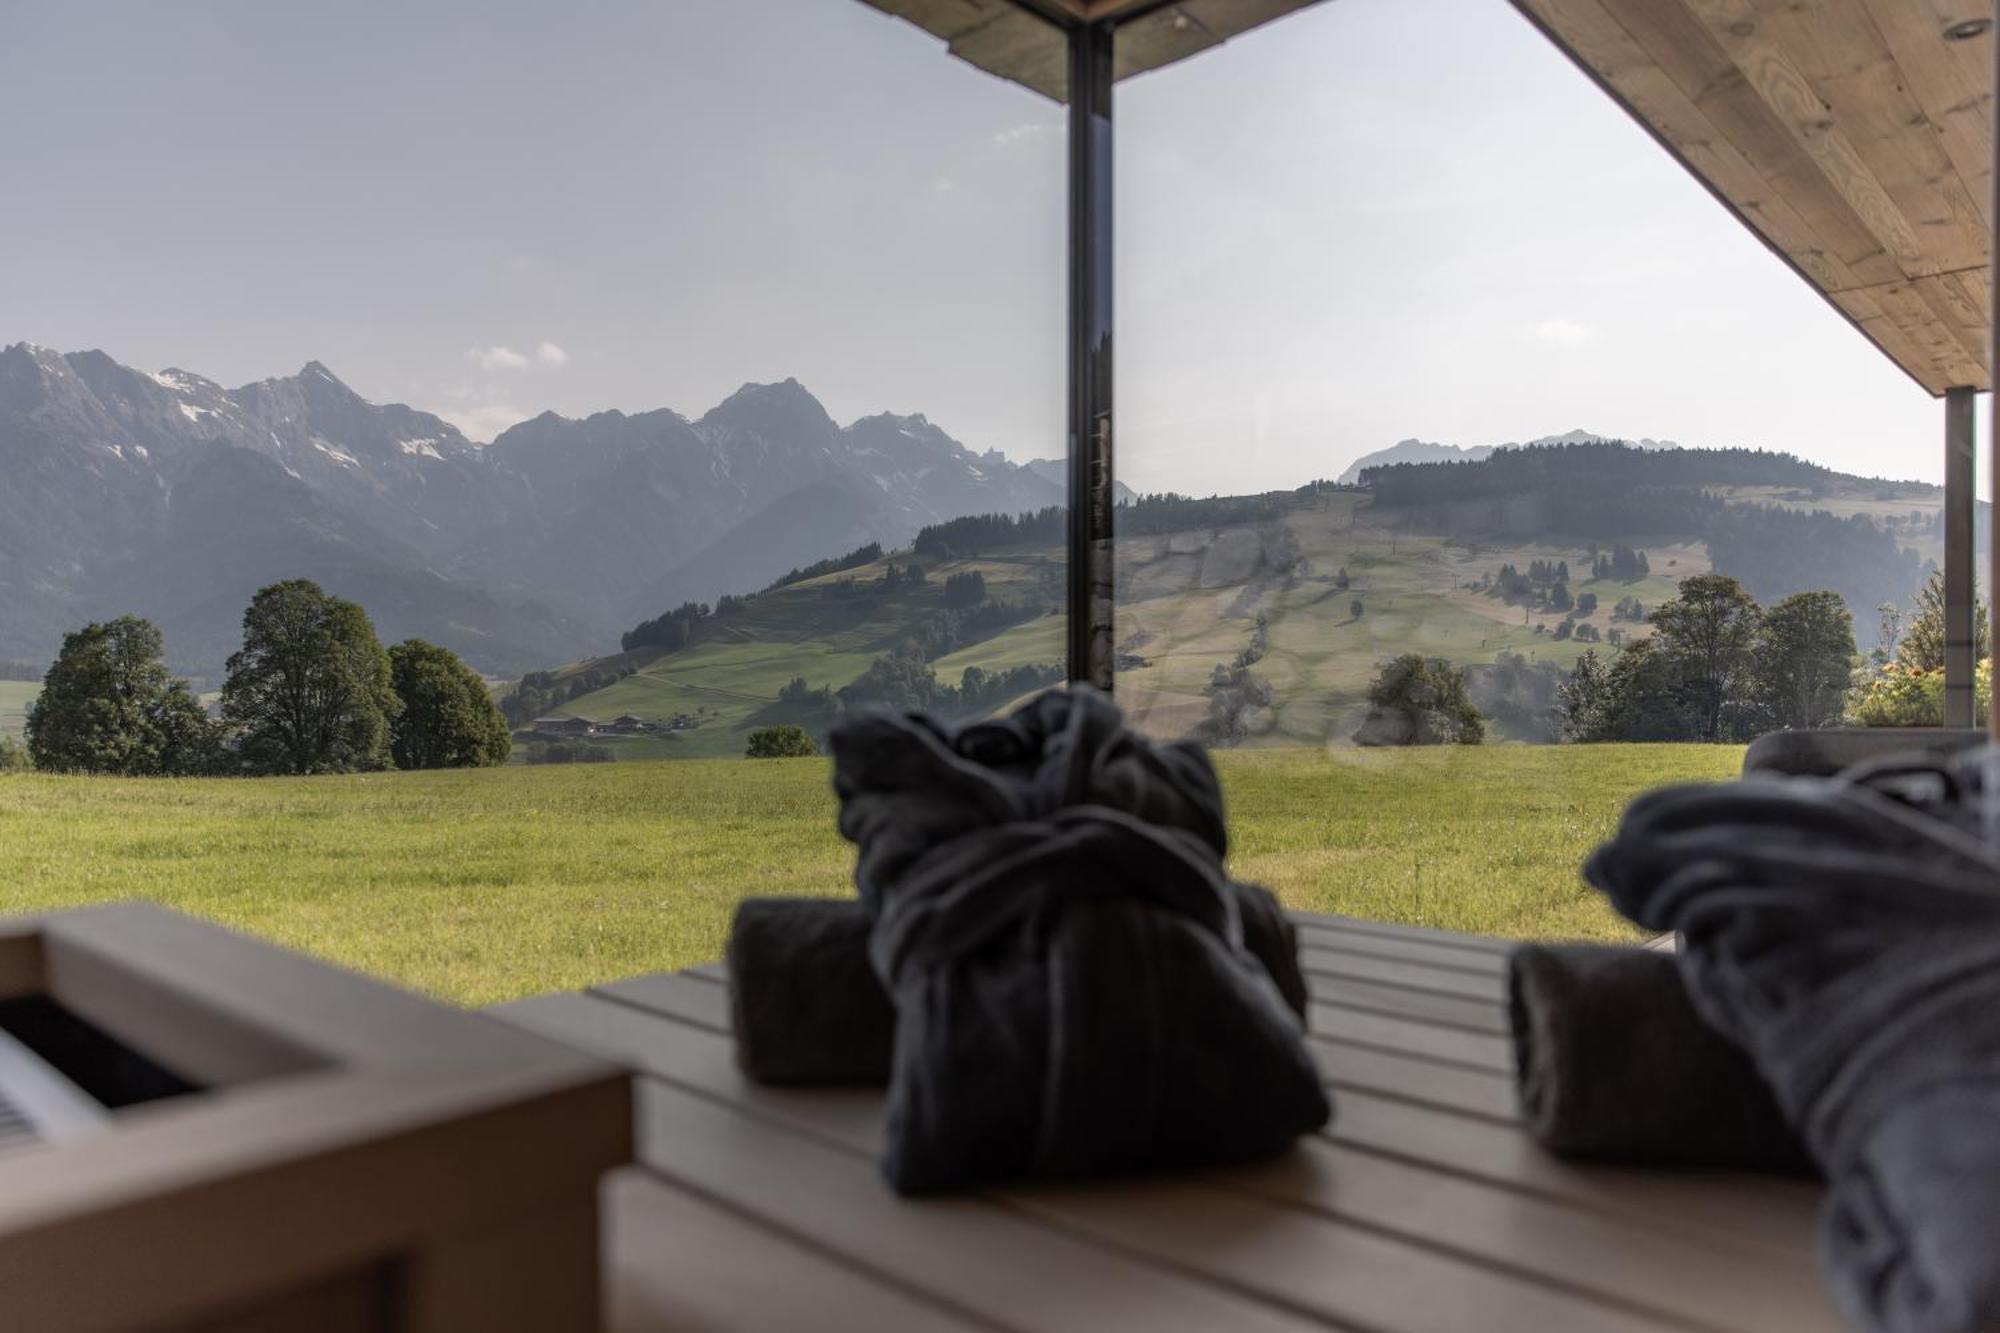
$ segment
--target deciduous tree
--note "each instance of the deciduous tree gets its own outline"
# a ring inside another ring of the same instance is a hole
[[[244,646],[229,658],[221,705],[226,722],[241,729],[243,758],[254,771],[302,774],[381,768],[390,763],[390,723],[402,709],[392,685],[390,663],[365,612],[357,604],[325,593],[316,583],[300,579],[274,584],[258,592],[244,615]]]
[[[512,747],[508,728],[483,681],[451,651],[416,638],[394,645],[389,651],[392,685],[402,709],[391,725],[391,751],[398,768],[413,769],[494,766],[505,763]]]
[[[28,747],[36,767],[47,771],[152,776],[206,772],[217,753],[215,730],[185,681],[171,678],[162,660],[163,640],[158,628],[142,618],[127,616],[105,623],[94,623],[67,635],[26,718]]]
[[[1677,597],[1661,605],[1652,615],[1654,650],[1665,660],[1695,725],[1695,740],[1728,739],[1738,729],[1733,713],[1752,696],[1755,677],[1754,644],[1761,613],[1754,599],[1731,577],[1709,573],[1681,580]]]
[[[1770,724],[1783,728],[1812,729],[1839,723],[1857,652],[1851,615],[1840,595],[1829,590],[1797,593],[1781,600],[1764,613],[1756,638],[1754,652],[1759,691]]]

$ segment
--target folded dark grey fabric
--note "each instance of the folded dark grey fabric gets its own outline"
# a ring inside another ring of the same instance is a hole
[[[1538,1143],[1561,1156],[1651,1165],[1809,1173],[1814,1166],[1755,1067],[1741,1050],[1706,1024],[1690,1002],[1673,954],[1631,947],[1530,944],[1515,949],[1509,957],[1509,1005],[1522,1114]]]
[[[891,1075],[895,1011],[869,960],[868,943],[874,917],[855,899],[769,898],[744,900],[736,910],[727,948],[737,1064],[752,1079],[777,1084],[884,1085]],[[1295,929],[1273,896],[1261,887],[1225,881],[1225,889],[1236,897],[1245,949],[1269,972],[1288,1008],[1304,1022],[1308,1002],[1307,985],[1298,961]]]
[[[743,900],[735,911],[726,953],[737,1065],[746,1075],[760,1082],[779,1084],[882,1085],[889,1080],[896,1014],[874,971],[867,951],[873,916],[854,899],[773,898]]]
[[[1086,687],[1041,696],[1005,721],[951,731],[924,718],[871,714],[844,722],[831,736],[842,832],[858,845],[856,888],[874,919],[869,956],[897,1011],[884,1174],[899,1191],[926,1192],[1024,1176],[1065,1177],[1217,1163],[1268,1154],[1326,1122],[1331,1110],[1297,1018],[1267,971],[1244,947],[1241,904],[1221,872],[1224,829],[1219,783],[1197,747],[1155,746],[1126,729],[1114,704]]]
[[[1968,1333],[2000,1327],[2000,892],[2000,864],[1959,818],[1939,818],[1861,782],[1798,778],[1660,790],[1633,803],[1615,838],[1592,856],[1585,873],[1628,917],[1649,928],[1682,932],[1681,962],[1690,998],[1705,1020],[1747,1051],[1830,1183],[1822,1241],[1831,1283],[1845,1310],[1863,1327],[1901,1333]]]

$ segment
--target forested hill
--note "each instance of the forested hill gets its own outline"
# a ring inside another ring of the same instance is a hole
[[[1584,444],[1527,446],[1502,450],[1474,462],[1405,463],[1367,469],[1359,478],[1380,504],[1393,505],[1490,498],[1526,493],[1581,497],[1613,495],[1634,488],[1680,490],[1744,486],[1784,486],[1811,490],[1864,482],[1789,454],[1740,448],[1645,450],[1616,441]]]
[[[1361,480],[1378,510],[1394,511],[1415,528],[1455,535],[1482,533],[1605,541],[1650,541],[1666,537],[1705,542],[1715,568],[1736,578],[1760,601],[1811,588],[1829,588],[1842,594],[1866,638],[1877,605],[1905,601],[1922,577],[1924,554],[1906,539],[1915,533],[1934,538],[1935,486],[1849,476],[1787,454],[1743,449],[1641,450],[1615,442],[1502,450],[1479,462],[1394,465],[1365,471]]]

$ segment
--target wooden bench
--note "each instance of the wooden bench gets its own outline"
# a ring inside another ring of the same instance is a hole
[[[1304,914],[1296,916],[1314,991],[1311,1041],[1336,1096],[1335,1123],[1278,1161],[1194,1175],[1069,1186],[1023,1186],[940,1200],[900,1200],[876,1175],[884,1102],[878,1091],[776,1089],[746,1081],[733,1065],[725,973],[715,964],[515,1003],[495,1011],[530,1028],[635,1069],[640,1165],[616,1175],[603,1194],[609,1315],[613,1329],[1325,1329],[1507,1331],[1715,1329],[1774,1333],[1844,1328],[1822,1289],[1813,1252],[1817,1188],[1774,1178],[1579,1167],[1543,1155],[1517,1127],[1503,997],[1505,941]]]

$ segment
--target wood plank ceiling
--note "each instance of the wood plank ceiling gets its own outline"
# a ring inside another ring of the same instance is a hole
[[[1993,33],[1952,41],[1951,29],[1992,14],[1988,0],[1511,0],[1888,356],[1933,395],[1956,385],[1990,389]],[[1097,20],[1133,15],[1120,25],[1116,77],[1130,77],[1185,58],[1318,0],[864,0],[944,38],[954,56],[1062,102],[1067,96],[1066,47],[1056,19]]]
[[[1945,33],[1962,21],[1991,16],[1987,0],[1513,0],[1723,200],[1903,369],[1934,395],[1952,386],[1990,387],[1987,339],[1991,323],[1990,228],[1994,38],[1990,33],[1953,41]]]

